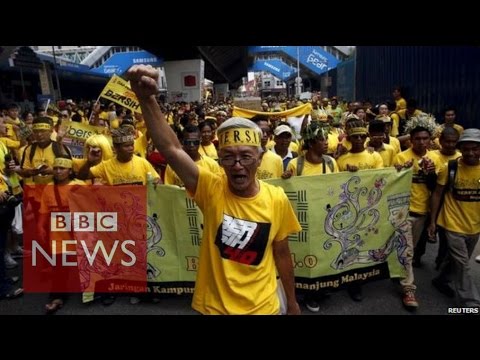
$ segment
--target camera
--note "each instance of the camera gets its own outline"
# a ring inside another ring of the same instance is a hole
[[[22,201],[21,197],[18,197],[12,194],[11,192],[7,191],[6,192],[7,197],[6,201],[7,205],[13,208],[20,204]]]

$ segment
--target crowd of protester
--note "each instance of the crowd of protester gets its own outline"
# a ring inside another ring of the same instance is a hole
[[[393,167],[400,171],[411,168],[413,172],[408,220],[409,228],[405,236],[407,247],[406,277],[400,281],[403,305],[412,309],[420,306],[415,291],[414,268],[422,266],[422,257],[428,243],[439,241],[439,251],[436,261],[439,274],[431,283],[443,294],[456,299],[461,306],[480,307],[480,298],[469,273],[469,262],[480,234],[480,201],[462,194],[462,190],[474,190],[478,196],[480,173],[480,130],[463,128],[458,122],[454,106],[446,106],[439,122],[413,99],[404,100],[398,87],[394,89],[392,98],[374,105],[367,101],[339,102],[335,96],[330,98],[314,95],[311,99],[267,98],[262,100],[258,113],[250,119],[262,131],[260,163],[256,172],[257,179],[284,178]],[[96,184],[112,185],[145,184],[153,179],[155,184],[166,184],[184,187],[184,182],[153,143],[143,116],[113,103],[91,102],[67,100],[20,114],[18,104],[4,104],[0,110],[0,202],[2,211],[0,225],[0,299],[13,299],[23,294],[23,289],[18,286],[19,277],[7,277],[6,270],[18,267],[18,259],[26,255],[22,246],[22,185],[50,185],[54,186]],[[219,140],[216,130],[233,114],[234,102],[228,98],[223,101],[202,103],[194,102],[159,103],[160,108],[167,123],[175,133],[186,154],[198,167],[215,174],[221,174],[225,171],[219,160]],[[65,126],[70,121],[98,127],[106,130],[87,139],[81,156],[73,156],[68,146],[64,144]],[[330,294],[324,291],[305,296],[305,305],[311,312],[319,312],[322,298]],[[53,313],[60,309],[68,297],[64,294],[53,292],[45,308],[46,313]],[[275,114],[307,103],[312,103],[312,112],[301,116],[282,117]],[[30,199],[34,216],[50,209],[41,201],[46,194],[36,194],[35,199]],[[362,301],[364,297],[361,285],[351,285],[346,289],[354,301]],[[457,162],[454,184],[449,183],[449,163],[452,159]],[[115,301],[113,294],[102,294],[103,304],[108,305]],[[133,296],[132,303],[139,302]]]

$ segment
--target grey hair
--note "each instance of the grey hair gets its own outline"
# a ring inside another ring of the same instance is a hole
[[[248,128],[252,129],[256,132],[261,140],[263,133],[259,126],[255,123],[248,119],[243,118],[239,117],[232,117],[222,123],[217,129],[217,135],[227,130],[237,128]],[[264,151],[260,145],[259,149],[259,153],[261,153]]]

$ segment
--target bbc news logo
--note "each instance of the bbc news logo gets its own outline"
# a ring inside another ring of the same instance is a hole
[[[69,232],[73,230],[75,232],[116,232],[118,228],[117,223],[117,212],[96,212],[98,213],[90,212],[52,212],[50,219],[50,232]]]
[[[30,187],[25,186],[24,241],[25,248],[31,255],[24,263],[24,287],[26,292],[56,292],[67,293],[90,292],[131,292],[130,289],[145,289],[147,282],[147,214],[148,210],[146,187],[129,185],[114,190],[109,186],[95,185],[56,187],[60,194],[61,204],[56,193],[50,185]]]
[[[75,246],[77,248],[79,242],[90,266],[93,266],[97,259],[97,255],[100,249],[107,266],[110,266],[115,255],[120,242],[119,240],[115,240],[110,251],[107,250],[103,241],[99,239],[95,244],[93,251],[88,250],[90,247],[85,240],[62,240],[59,242],[55,240],[51,240],[52,248],[61,247],[61,266],[72,267],[78,266],[78,262],[74,259],[73,261],[68,259],[69,256],[77,256],[77,250],[69,250],[70,246]],[[57,256],[54,254],[49,255],[47,250],[44,249],[37,241],[33,240],[32,245],[32,266],[37,266],[37,253],[41,253],[44,259],[52,266],[57,266]],[[120,248],[123,253],[131,259],[128,261],[121,259],[121,264],[126,267],[130,267],[135,265],[137,259],[132,249],[127,248],[128,245],[135,247],[135,242],[132,240],[126,240],[121,242]]]
[[[52,266],[78,266],[78,262],[67,259],[70,256],[76,257],[79,244],[90,266],[93,266],[99,253],[102,254],[106,265],[110,266],[115,255],[118,249],[130,259],[128,261],[121,258],[121,265],[128,267],[134,266],[137,259],[133,251],[136,243],[132,240],[114,240],[109,251],[103,240],[99,239],[93,245],[93,241],[70,239],[65,239],[59,240],[51,239],[51,246],[46,249],[36,240],[32,240],[32,266],[38,266],[37,255],[41,254],[46,261]],[[76,232],[80,233],[109,232],[118,232],[117,212],[52,212],[50,216],[50,233],[53,237],[54,233]],[[57,258],[56,253],[61,253],[61,264],[57,264]],[[57,249],[54,253],[49,254],[49,249]],[[112,240],[107,243],[112,244]]]

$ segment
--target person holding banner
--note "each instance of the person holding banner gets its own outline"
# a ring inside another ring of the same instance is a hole
[[[165,155],[168,163],[183,181],[187,190],[197,203],[204,215],[204,230],[201,244],[199,264],[192,306],[197,311],[204,314],[280,314],[280,303],[277,292],[276,269],[284,286],[287,301],[286,314],[300,314],[300,309],[296,300],[293,267],[288,242],[289,234],[301,231],[301,227],[283,190],[258,180],[255,175],[260,162],[262,133],[258,126],[245,118],[232,118],[224,122],[217,130],[219,141],[219,163],[224,169],[225,175],[215,174],[196,166],[195,162],[183,150],[182,146],[167,122],[156,101],[158,71],[150,66],[135,65],[126,72],[133,90],[139,100],[148,130],[158,150]]]
[[[113,150],[106,135],[102,134],[94,134],[89,137],[85,142],[83,152],[83,158],[77,159],[72,159],[73,163],[73,171],[76,175],[87,161],[90,153],[94,154],[95,159],[90,166],[98,165],[101,161],[106,161],[114,157]],[[93,184],[92,180],[86,182]]]
[[[148,161],[138,156],[134,155],[134,142],[135,134],[133,129],[129,127],[122,127],[111,131],[112,139],[116,155],[108,160],[104,161],[98,161],[102,158],[103,152],[91,150],[87,156],[87,161],[80,169],[78,173],[78,178],[82,180],[98,178],[105,184],[118,186],[119,185],[146,185],[148,181],[147,173],[152,173],[155,185],[161,182],[159,175]]]
[[[67,245],[62,249],[60,237],[64,240],[74,239],[74,235],[69,231],[58,232],[54,234],[49,234],[51,212],[70,212],[69,199],[71,192],[75,189],[74,185],[86,185],[83,181],[75,179],[72,159],[65,157],[58,157],[54,159],[53,168],[53,183],[46,186],[42,194],[39,212],[38,230],[37,230],[39,241],[45,244],[45,248],[49,248],[46,244],[50,243],[49,239],[55,239],[58,241],[51,243],[50,255],[57,257],[57,262],[61,263],[62,254],[67,252]],[[62,308],[68,297],[68,293],[60,292],[59,289],[71,288],[69,290],[80,290],[80,283],[78,269],[73,267],[66,267],[60,266],[56,268],[47,267],[49,278],[51,282],[52,290],[49,296],[49,300],[45,307],[45,314],[53,314]],[[76,245],[69,244],[69,252],[76,252]]]

